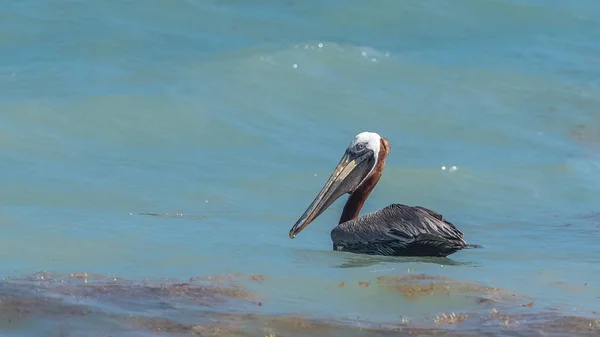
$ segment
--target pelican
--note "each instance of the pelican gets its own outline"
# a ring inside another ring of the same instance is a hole
[[[440,214],[424,207],[399,204],[392,204],[382,209],[359,217],[360,212],[367,198],[381,177],[390,148],[388,140],[373,132],[361,132],[353,139],[336,168],[317,196],[289,232],[290,239],[294,238],[309,224],[341,196],[346,193],[350,195],[345,205],[338,224],[331,232],[331,238],[333,242],[333,250],[362,254],[392,256],[430,256],[445,257],[465,248],[473,248],[477,245],[467,245],[462,232]]]

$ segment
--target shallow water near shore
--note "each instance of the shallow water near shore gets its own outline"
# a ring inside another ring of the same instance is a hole
[[[363,2],[149,1],[87,3],[31,0],[1,8],[0,59],[0,149],[2,153],[0,207],[0,314],[0,334],[10,336],[67,335],[192,335],[289,336],[316,333],[345,336],[382,336],[395,334],[501,336],[596,336],[600,329],[600,283],[598,243],[600,233],[600,86],[600,7],[593,0],[569,4],[557,1],[382,1],[369,5]],[[292,241],[287,237],[290,228],[317,194],[355,134],[373,130],[390,140],[392,148],[383,176],[363,209],[363,214],[393,203],[425,206],[441,213],[463,231],[468,242],[484,246],[441,258],[378,257],[332,252],[329,231],[338,223],[343,197]]]

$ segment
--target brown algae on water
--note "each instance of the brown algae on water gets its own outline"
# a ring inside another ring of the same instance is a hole
[[[404,297],[408,299],[415,299],[426,296],[437,296],[466,295],[478,297],[478,303],[485,303],[514,297],[512,293],[499,288],[481,285],[475,282],[455,280],[442,276],[431,276],[423,274],[410,274],[399,276],[380,276],[376,278],[379,286],[385,289],[396,291]]]
[[[169,212],[163,213],[141,212],[140,212],[136,214],[146,216],[149,216],[161,218],[177,218],[198,219],[204,219],[208,217],[201,215],[188,214],[178,213],[177,212],[173,213],[167,213]],[[133,215],[132,211],[129,215]]]
[[[263,299],[243,286],[243,282],[253,282],[252,277],[235,274],[190,278],[185,281],[168,279],[136,281],[87,273],[76,273],[62,276],[49,273],[39,273],[28,277],[3,279],[0,283],[0,329],[18,331],[31,317],[55,320],[62,335],[81,334],[87,325],[95,329],[101,328],[108,335],[151,333],[161,336],[283,336],[290,337],[311,335],[344,337],[369,336],[504,336],[508,330],[511,336],[600,336],[600,320],[594,318],[567,316],[551,312],[534,312],[535,305],[526,302],[526,313],[490,311],[484,313],[472,312],[438,313],[429,321],[397,319],[393,321],[376,323],[356,318],[340,319],[297,313],[270,315],[260,314]],[[397,288],[402,281],[415,288],[409,291],[411,298],[445,292],[449,291],[462,292],[504,293],[466,282],[425,275],[407,275],[409,276],[377,278],[375,285],[401,293]],[[430,285],[437,282],[444,285]]]
[[[267,279],[266,278],[266,277],[262,275],[251,275],[253,276],[249,276],[249,279],[254,281],[261,282]]]
[[[454,313],[448,314],[444,313],[440,316],[437,316],[434,322],[437,324],[459,324],[465,321],[468,317],[468,315],[457,315]]]

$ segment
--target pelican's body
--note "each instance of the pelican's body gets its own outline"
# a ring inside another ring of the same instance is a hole
[[[463,234],[449,222],[444,221],[442,215],[428,209],[420,207],[414,207],[398,204],[392,204],[382,209],[340,224],[330,232],[334,250],[374,255],[409,256],[446,256],[464,248],[466,244],[463,238]]]
[[[441,214],[420,206],[409,206],[398,204],[392,204],[380,210],[359,217],[359,213],[367,198],[381,177],[390,147],[389,142],[375,133],[364,132],[357,135],[348,148],[338,166],[316,198],[290,231],[290,238],[293,238],[343,194],[349,193],[350,197],[346,203],[338,225],[330,232],[334,250],[373,255],[400,256],[447,256],[467,247],[462,232],[451,223],[445,220]]]

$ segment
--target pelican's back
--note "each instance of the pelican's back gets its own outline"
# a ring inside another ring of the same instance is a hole
[[[466,243],[463,237],[463,233],[451,223],[445,220],[441,214],[423,207],[398,204],[392,204],[382,209],[343,223],[332,230],[331,235],[335,250],[377,255],[426,256],[446,256],[466,247]]]

